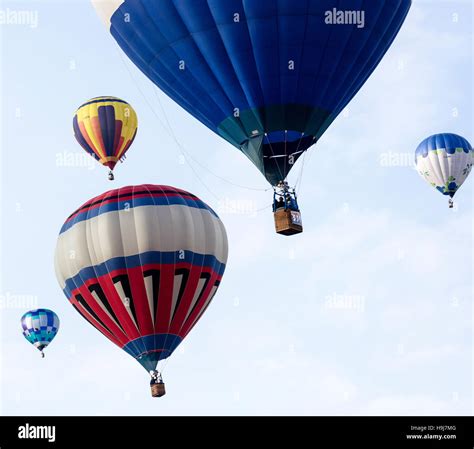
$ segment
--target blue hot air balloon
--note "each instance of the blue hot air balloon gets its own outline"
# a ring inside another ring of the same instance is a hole
[[[453,197],[469,175],[472,169],[474,162],[474,152],[471,145],[464,137],[451,133],[434,134],[422,141],[418,147],[415,154],[416,167],[420,175],[431,185],[444,195],[449,196],[449,207],[453,207]]]
[[[41,352],[42,357],[44,357],[43,351],[55,337],[59,329],[60,322],[58,316],[53,311],[46,309],[37,309],[28,312],[23,315],[21,319],[21,324],[24,337]]]
[[[243,152],[274,187],[284,180],[300,156],[316,142],[364,84],[381,60],[396,36],[410,8],[411,0],[115,0],[91,0],[114,38],[125,53],[154,84],[201,122]]]

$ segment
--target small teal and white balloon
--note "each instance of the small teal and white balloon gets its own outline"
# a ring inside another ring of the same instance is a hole
[[[444,195],[449,196],[449,207],[453,208],[453,202],[452,198],[467,178],[472,169],[474,161],[474,152],[469,142],[464,138],[458,135],[450,133],[434,134],[426,139],[417,147],[415,155],[415,160],[417,169],[421,176],[431,185]]]
[[[24,337],[41,352],[42,357],[44,357],[43,351],[55,337],[59,329],[60,322],[58,316],[53,311],[46,309],[37,309],[28,312],[23,315],[21,319],[21,324]]]

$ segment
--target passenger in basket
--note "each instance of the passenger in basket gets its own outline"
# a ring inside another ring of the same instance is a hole
[[[284,202],[283,197],[280,196],[278,200],[275,203],[275,210],[277,210],[285,207],[285,203]]]

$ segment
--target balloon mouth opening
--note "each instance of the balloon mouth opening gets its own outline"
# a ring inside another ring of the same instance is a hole
[[[263,142],[268,144],[279,143],[283,143],[285,142],[290,143],[295,143],[310,139],[315,140],[314,136],[305,133],[305,132],[293,130],[281,130],[277,131],[273,131],[268,133],[265,133],[264,137]]]
[[[285,130],[287,131],[273,131],[257,138],[251,138],[241,149],[254,163],[272,186],[276,186],[280,182],[285,180],[300,156],[314,144],[316,143],[316,138],[301,131]]]

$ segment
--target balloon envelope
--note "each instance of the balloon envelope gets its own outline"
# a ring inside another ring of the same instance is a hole
[[[21,319],[21,324],[24,337],[39,350],[41,351],[49,345],[56,335],[59,329],[60,322],[58,316],[52,311],[48,309],[35,309],[24,314]]]
[[[116,41],[131,60],[164,92],[201,122],[243,152],[256,166],[272,185],[284,180],[300,155],[316,142],[359,90],[384,56],[398,32],[410,8],[411,0],[344,1],[330,0],[91,0]]]
[[[113,97],[98,97],[90,100],[79,107],[75,114],[73,121],[73,127],[75,138],[85,151],[103,165],[113,170],[118,161],[125,155],[136,137],[137,129],[137,116],[132,106],[123,100]]]
[[[453,197],[469,175],[474,162],[474,152],[469,142],[464,138],[458,135],[450,133],[434,134],[427,138],[420,144],[416,150],[415,156],[416,166],[420,175],[431,185],[444,195]]]
[[[148,371],[154,370],[159,361],[169,357],[198,321],[209,305],[222,279],[227,259],[227,239],[224,225],[212,209],[191,193],[170,186],[144,185],[127,187],[110,191],[90,200],[74,212],[65,222],[58,238],[55,257],[56,275],[64,294],[79,313],[91,324],[113,342],[135,358]]]

